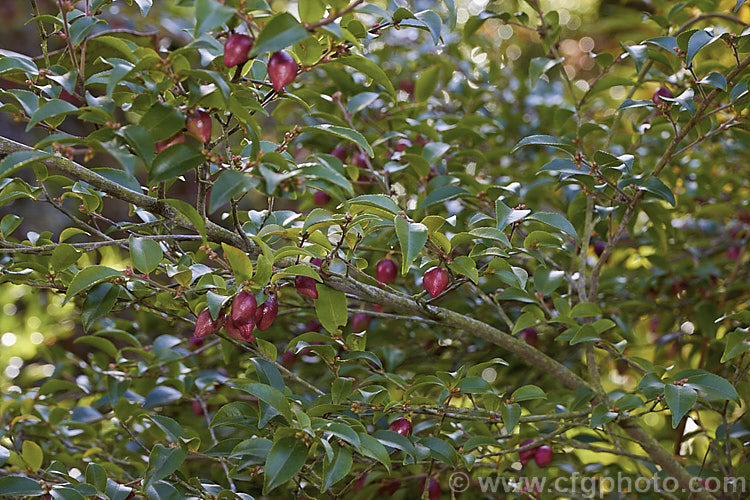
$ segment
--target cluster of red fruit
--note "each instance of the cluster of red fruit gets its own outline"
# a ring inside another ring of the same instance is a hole
[[[424,274],[423,279],[423,286],[433,298],[438,296],[445,290],[449,283],[449,276],[446,270],[439,267],[433,267]],[[379,261],[376,267],[376,278],[380,283],[389,284],[395,282],[397,275],[397,267],[394,261],[386,258]]]
[[[298,67],[293,57],[283,50],[274,53],[269,59],[267,67],[267,72],[272,84],[273,88],[276,92],[280,92],[285,86],[293,82],[296,77]],[[253,45],[253,39],[244,34],[235,33],[229,36],[225,42],[224,55],[224,65],[229,68],[245,63],[249,58],[249,53]]]
[[[233,300],[231,313],[226,316],[222,310],[217,319],[213,319],[208,308],[203,309],[197,317],[193,339],[201,339],[207,335],[218,332],[224,325],[228,334],[235,339],[251,342],[255,339],[252,333],[255,327],[260,331],[265,331],[272,325],[278,312],[278,300],[275,294],[270,296],[259,308],[255,297],[251,292],[244,290],[238,293]]]
[[[550,446],[544,445],[542,446],[536,447],[526,450],[520,451],[519,456],[522,466],[524,466],[533,458],[539,467],[545,467],[551,463],[553,459],[553,452]],[[534,440],[527,440],[522,443],[522,447],[532,443]]]

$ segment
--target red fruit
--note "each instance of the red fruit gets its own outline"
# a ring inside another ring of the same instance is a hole
[[[672,92],[667,88],[661,87],[652,95],[652,100],[656,105],[660,107],[669,105],[670,103],[662,100],[660,97],[673,98]]]
[[[294,366],[299,359],[299,357],[291,351],[287,351],[282,354],[281,359],[281,363],[285,368],[290,369]]]
[[[353,165],[359,168],[367,168],[367,158],[365,154],[359,153],[353,157],[352,162]]]
[[[607,245],[605,241],[597,239],[594,243],[594,250],[597,256],[598,257],[602,257],[601,256],[605,249]]]
[[[316,287],[316,283],[314,279],[310,277],[298,275],[295,279],[295,287],[298,292],[302,295],[307,296],[313,299],[318,299],[318,293]]]
[[[255,296],[250,292],[246,290],[242,290],[237,294],[233,300],[231,317],[235,325],[238,327],[248,323],[254,322],[257,306],[257,302]]]
[[[189,346],[197,348],[202,346],[205,342],[204,338],[199,338],[194,335],[190,337],[189,342]]]
[[[534,456],[534,459],[538,466],[543,467],[547,466],[552,462],[553,458],[553,454],[552,450],[549,446],[545,445],[538,448]]]
[[[229,316],[226,321],[226,329],[228,334],[235,339],[251,342],[255,340],[254,336],[251,334],[255,326],[253,321],[243,324],[237,325],[236,321],[233,321],[231,316]]]
[[[323,191],[316,191],[314,195],[314,203],[319,206],[322,206],[327,204],[331,201],[331,197],[326,193]]]
[[[419,145],[424,146],[427,144],[427,141],[423,136],[419,135],[415,138],[414,142]]]
[[[216,333],[222,326],[224,318],[223,311],[215,322],[213,319],[208,308],[204,308],[199,314],[196,321],[194,336],[198,339],[200,339],[210,334]]]
[[[387,284],[393,283],[396,279],[397,275],[397,267],[394,261],[387,259],[383,259],[378,262],[376,269],[376,278],[379,282]]]
[[[394,151],[399,152],[403,152],[406,148],[411,146],[412,145],[410,141],[406,139],[400,139],[395,143],[394,147]]]
[[[232,34],[226,39],[224,50],[224,63],[227,68],[232,67],[243,63],[247,61],[249,57],[249,53],[253,44],[253,40],[248,36],[244,34]]]
[[[449,276],[446,270],[439,267],[433,267],[424,274],[423,281],[423,286],[433,298],[436,297],[445,290],[449,282]]]
[[[204,415],[204,412],[202,407],[199,401],[193,399],[192,404],[192,409],[195,416],[200,416]]]
[[[258,330],[263,331],[267,330],[271,326],[275,319],[278,312],[278,300],[275,295],[271,295],[262,306],[258,308],[259,314],[256,311],[256,323]]]
[[[356,493],[360,492],[366,485],[367,478],[369,474],[367,472],[358,478],[353,487],[353,492]]]
[[[186,130],[203,143],[208,143],[211,137],[212,123],[210,115],[204,111],[196,111],[190,114],[186,120]]]
[[[435,479],[431,477],[429,482],[428,491],[428,496],[429,500],[439,500],[442,495],[442,490],[439,482]],[[424,494],[424,481],[420,481],[420,495]]]
[[[305,324],[305,332],[318,332],[322,329],[322,325],[318,320],[314,319]]]
[[[330,154],[334,156],[343,162],[346,162],[346,160],[348,156],[347,149],[342,146],[337,146],[332,150]]]
[[[405,437],[410,436],[412,433],[413,428],[411,423],[407,419],[403,418],[398,418],[389,425],[388,429],[397,433]]]
[[[319,258],[311,258],[310,261],[311,264],[316,265],[319,267],[322,266],[323,262],[323,260]]]
[[[539,447],[537,447],[526,450],[519,451],[519,457],[523,467],[531,460],[531,459],[535,457],[535,454]],[[533,440],[527,440],[521,443],[521,447],[525,446],[533,442]]]
[[[167,148],[176,144],[185,142],[185,135],[181,132],[179,132],[173,136],[169,138],[155,143],[155,149],[156,153],[159,153]]]
[[[526,343],[535,348],[538,346],[538,334],[535,328],[527,328],[522,330],[519,335]]]
[[[398,85],[399,90],[401,90],[411,95],[413,95],[415,91],[415,82],[412,80],[402,80]]]
[[[276,92],[280,92],[287,85],[293,82],[296,77],[297,71],[297,64],[293,57],[284,51],[278,51],[273,54],[269,60],[267,72]]]
[[[401,484],[401,480],[397,479],[386,479],[384,485],[378,489],[378,494],[385,496],[389,496],[393,494],[400,489]]]
[[[727,253],[727,258],[731,260],[735,260],[739,257],[741,250],[741,248],[737,246],[733,246],[728,248]]]
[[[362,332],[368,328],[371,322],[371,316],[367,314],[363,313],[358,313],[353,315],[352,320],[352,330],[354,333],[358,333]]]

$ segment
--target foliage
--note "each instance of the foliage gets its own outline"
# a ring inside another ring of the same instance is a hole
[[[747,116],[750,39],[743,2],[655,0],[646,14],[606,3],[573,26],[571,11],[542,3],[490,2],[481,13],[459,3],[415,1],[408,9],[389,2],[311,0],[288,5],[260,0],[181,0],[174,6],[88,0],[58,3],[32,18],[41,39],[41,56],[17,48],[0,52],[2,112],[26,129],[0,139],[0,240],[2,296],[26,289],[18,304],[26,318],[48,301],[55,319],[36,324],[46,343],[21,354],[29,361],[5,372],[0,410],[0,493],[19,496],[126,498],[132,493],[149,498],[370,497],[389,493],[408,499],[448,491],[451,472],[468,472],[470,493],[481,497],[478,479],[490,475],[564,477],[575,471],[607,477],[672,476],[686,492],[700,478],[748,478],[747,353],[750,343],[748,236],[750,225]],[[234,296],[251,290],[261,313],[251,337],[227,333]],[[247,62],[225,67],[224,42],[234,32],[253,38]],[[299,73],[282,91],[268,60],[282,49],[295,58]],[[423,289],[422,276],[435,266],[448,271],[449,285],[434,298]],[[550,445],[555,459],[529,462],[520,469],[519,453]],[[395,283],[378,283],[375,268],[384,257],[397,263]],[[211,132],[204,143],[205,125],[194,112],[210,114]],[[51,226],[43,223],[48,212],[65,218]],[[690,498],[713,498],[703,490]]]

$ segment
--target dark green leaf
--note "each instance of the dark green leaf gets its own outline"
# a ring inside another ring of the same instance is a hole
[[[270,450],[265,463],[264,472],[264,479],[263,494],[266,495],[274,489],[292,479],[302,468],[307,458],[308,450],[304,442],[293,437],[285,437],[275,442]]]

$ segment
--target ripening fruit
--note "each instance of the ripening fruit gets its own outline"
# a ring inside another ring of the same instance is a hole
[[[225,42],[224,51],[224,65],[229,68],[243,63],[247,61],[249,57],[249,53],[253,45],[253,41],[248,35],[235,33],[229,36]]]
[[[332,150],[330,154],[334,156],[340,160],[345,163],[348,156],[347,149],[342,146],[337,146]]]
[[[176,144],[185,142],[185,135],[181,132],[179,132],[169,138],[155,143],[155,150],[157,154],[171,146]]]
[[[269,60],[267,72],[270,79],[276,92],[280,92],[287,85],[293,82],[296,77],[297,71],[297,64],[293,57],[284,51],[278,51],[273,54]]]
[[[449,282],[449,276],[446,270],[439,267],[433,267],[424,274],[423,281],[423,286],[433,298],[436,297],[445,290]]]
[[[257,308],[257,302],[255,296],[250,292],[246,290],[242,290],[234,297],[232,304],[232,312],[231,317],[235,325],[240,326],[245,324],[254,322]]]
[[[224,318],[223,311],[215,322],[213,319],[208,308],[204,308],[199,314],[196,321],[194,335],[197,339],[201,339],[207,335],[215,333],[221,328]]]
[[[199,338],[194,335],[190,337],[189,342],[189,346],[192,347],[196,348],[201,347],[204,343],[205,342],[204,338]]]
[[[406,148],[412,146],[411,142],[407,139],[400,139],[395,143],[394,147],[394,151],[399,152],[404,152]]]
[[[386,479],[382,481],[384,481],[384,485],[379,488],[377,494],[384,496],[391,496],[400,489],[401,485],[401,479]]]
[[[534,458],[537,451],[540,447],[536,447],[531,449],[519,451],[519,457],[523,467],[533,458]],[[533,440],[527,440],[521,443],[521,447],[525,446],[533,442]]]
[[[208,143],[211,137],[212,123],[211,117],[207,112],[196,110],[187,117],[186,124],[187,131],[190,133],[203,143]]]
[[[281,365],[290,370],[299,359],[298,355],[291,351],[287,351],[282,354],[281,359]]]
[[[319,267],[323,264],[323,260],[319,258],[311,258],[310,261],[311,264],[316,265]]]
[[[353,165],[359,168],[367,168],[367,158],[364,154],[360,153],[353,157],[352,162]]]
[[[732,246],[727,249],[727,258],[731,260],[736,260],[739,256],[741,252],[741,247],[737,246]]]
[[[315,299],[319,298],[318,297],[318,293],[316,287],[316,283],[314,279],[310,277],[298,275],[295,279],[295,287],[299,294]]]
[[[673,94],[669,89],[665,87],[661,87],[654,93],[652,97],[652,101],[658,106],[665,106],[669,104],[668,102],[662,100],[661,97],[673,98]]]
[[[442,495],[442,489],[438,481],[431,477],[429,481],[428,492],[428,496],[429,500],[439,500]],[[424,494],[424,482],[420,479],[420,495]]]
[[[277,296],[273,295],[268,298],[264,304],[257,309],[255,321],[258,330],[263,331],[267,330],[271,326],[275,319],[278,312],[278,301]]]
[[[319,206],[322,206],[327,204],[331,201],[331,197],[326,193],[323,191],[319,191],[319,190],[315,192],[313,199],[315,204]]]
[[[369,326],[371,322],[371,316],[367,314],[363,313],[357,313],[352,316],[352,331],[355,333],[359,333],[365,331]]]
[[[388,429],[397,433],[405,437],[410,436],[412,433],[413,428],[411,423],[407,419],[403,418],[398,418],[389,425]]]
[[[313,319],[305,324],[305,332],[320,332],[322,328],[322,324],[316,319]]]
[[[397,267],[394,261],[387,259],[383,259],[378,262],[376,269],[376,277],[377,281],[387,284],[393,283],[396,279],[397,275]]]
[[[602,257],[601,256],[605,249],[607,244],[605,241],[598,239],[594,241],[594,250],[597,256],[598,257]]]
[[[526,343],[535,348],[539,347],[538,346],[538,333],[536,329],[532,328],[526,328],[519,333],[519,337],[521,337]]]
[[[552,462],[553,458],[553,454],[552,450],[549,446],[545,445],[538,448],[534,456],[535,461],[540,467],[544,467],[548,465]]]

